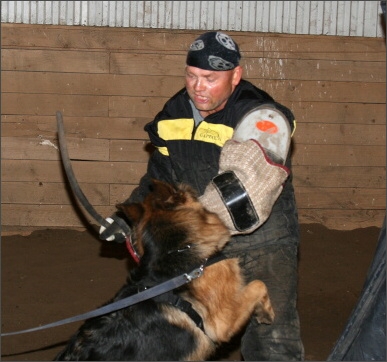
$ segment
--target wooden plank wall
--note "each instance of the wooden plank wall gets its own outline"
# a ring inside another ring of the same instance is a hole
[[[183,75],[186,49],[200,31],[8,24],[1,24],[2,49],[1,170],[2,232],[19,232],[39,228],[81,228],[94,223],[75,202],[65,179],[59,156],[55,114],[58,109],[63,112],[67,140],[74,171],[86,196],[101,215],[108,216],[115,210],[114,205],[128,196],[145,171],[147,159],[147,136],[143,128],[163,105],[165,101],[184,85]],[[297,119],[297,130],[293,139],[295,150],[293,155],[294,181],[301,223],[320,223],[331,229],[347,230],[371,226],[381,226],[386,207],[385,177],[386,113],[386,52],[384,38],[293,35],[241,32],[229,32],[241,47],[246,78],[292,109]]]

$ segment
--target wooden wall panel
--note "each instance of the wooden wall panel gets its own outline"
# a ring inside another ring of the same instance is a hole
[[[61,165],[58,145],[55,114],[58,109],[63,113],[66,137],[74,171],[85,194],[101,214],[107,216],[115,210],[115,205],[128,197],[145,173],[150,150],[147,135],[143,129],[169,98],[184,85],[184,62],[188,45],[201,32],[189,30],[174,30],[2,24],[2,113],[1,117],[2,187],[2,230],[22,231],[35,228],[58,227],[82,228],[94,223],[74,201]],[[293,178],[301,223],[320,223],[329,228],[345,230],[370,226],[380,226],[385,215],[386,117],[386,91],[385,42],[378,38],[270,34],[247,32],[230,32],[242,48],[244,76],[293,110],[297,120],[297,128],[293,138]]]
[[[366,166],[364,167],[359,166],[353,167],[328,166],[312,165],[293,165],[293,180],[296,187],[307,187],[311,189],[318,187],[327,190],[330,188],[339,188],[343,187],[363,189],[385,189],[385,175],[379,167]]]
[[[25,232],[27,230],[43,228],[60,228],[64,227],[71,228],[75,228],[95,226],[95,221],[86,213],[84,213],[81,206],[73,205],[61,205],[59,208],[58,205],[50,205],[46,204],[42,205],[32,204],[27,205],[23,204],[2,204],[1,222],[4,228],[7,229],[1,232],[5,232],[8,230]],[[100,215],[109,215],[117,209],[113,206],[103,206],[105,207],[96,206],[95,209]]]
[[[109,98],[106,96],[53,94],[37,93],[30,94],[26,93],[8,93],[3,90],[2,93],[2,114],[17,115],[23,114],[30,115],[52,115],[55,117],[56,111],[62,111],[63,115],[78,116],[83,116],[106,117],[109,115]]]
[[[152,97],[163,92],[177,91],[184,86],[184,81],[183,77],[152,76],[144,75],[124,75],[102,74],[62,73],[48,73],[32,72],[10,71],[5,73],[2,82],[2,88],[17,93],[21,92],[54,94],[79,95],[111,96],[124,95],[131,97],[138,97],[143,96]],[[39,83],[39,89],[35,86]]]
[[[315,165],[318,159],[318,164],[322,166],[350,167],[367,166],[371,166],[384,168],[386,164],[385,146],[368,146],[348,145],[344,144],[340,145],[306,145],[296,144],[293,156],[294,156],[293,163],[296,165]]]
[[[144,129],[145,124],[151,121],[151,118],[137,117],[118,118],[112,117],[79,117],[66,115],[65,124],[64,125],[66,136],[71,137],[75,136],[94,139],[136,139],[147,140],[148,136]],[[33,137],[37,135],[48,137],[56,135],[57,128],[55,115],[44,116],[26,115],[2,115],[1,122],[1,132],[11,137]]]
[[[79,161],[72,161],[72,167],[78,182],[91,182],[113,184],[117,183],[120,184],[137,184],[140,178],[146,172],[146,163],[130,162],[111,162]],[[61,161],[37,160],[2,160],[2,182],[6,181],[11,182],[27,181],[58,182],[67,182],[62,166]]]
[[[1,147],[2,159],[25,159],[60,160],[59,146],[56,138],[52,137],[46,137],[39,135],[34,138],[6,137],[2,137]],[[66,141],[70,158],[87,160],[108,161],[109,159],[109,141],[102,139],[78,138],[67,137]]]
[[[290,103],[290,107],[295,115],[297,120],[300,123],[314,123],[323,126],[331,123],[340,125],[345,124],[355,125],[353,124],[369,125],[380,124],[385,126],[386,122],[386,107],[385,103],[339,103],[336,101],[332,101],[327,104],[326,102],[310,102],[296,101]],[[295,135],[296,138],[300,132],[297,132]],[[318,132],[316,132],[317,137]]]
[[[42,49],[36,50],[30,49],[22,51],[18,49],[4,49],[2,52],[2,62],[4,59],[3,69],[10,70],[15,70],[38,71],[45,72],[56,71],[60,68],[60,72],[99,73],[109,73],[109,55],[104,52],[86,52],[59,50],[52,50]]]
[[[70,186],[64,187],[63,183],[43,182],[16,182],[2,182],[2,203],[27,204],[35,204],[38,202],[41,206],[42,204],[53,205],[70,205],[75,201],[70,189]],[[81,183],[80,186],[83,191],[92,205],[104,205],[108,203],[109,188],[109,184],[101,184],[91,183],[89,184]]]

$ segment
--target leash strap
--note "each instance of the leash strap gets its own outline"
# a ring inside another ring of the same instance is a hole
[[[106,228],[107,228],[111,225],[100,215],[97,212],[89,202],[80,187],[75,176],[71,165],[65,140],[63,121],[63,117],[61,111],[56,112],[58,134],[59,146],[60,151],[63,165],[70,184],[72,190],[78,199],[85,208],[89,213],[98,223]]]
[[[167,292],[186,284],[199,277],[203,274],[203,265],[195,269],[190,273],[181,275],[151,288],[147,289],[142,292],[117,301],[92,311],[71,317],[58,321],[37,327],[8,333],[2,333],[0,337],[22,334],[46,329],[90,318],[99,316],[116,311]]]

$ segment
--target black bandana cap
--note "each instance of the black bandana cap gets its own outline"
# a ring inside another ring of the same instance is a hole
[[[191,44],[187,56],[186,65],[195,67],[206,70],[221,71],[231,70],[238,66],[241,56],[238,45],[233,40],[231,37],[224,33],[215,31],[205,33],[200,36]]]

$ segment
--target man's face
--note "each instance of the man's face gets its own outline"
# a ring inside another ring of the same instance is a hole
[[[190,66],[186,66],[185,76],[186,88],[189,95],[196,108],[198,109],[203,117],[223,109],[228,99],[240,81],[242,74],[242,67],[238,66],[232,70],[224,71],[215,71],[205,70]]]

